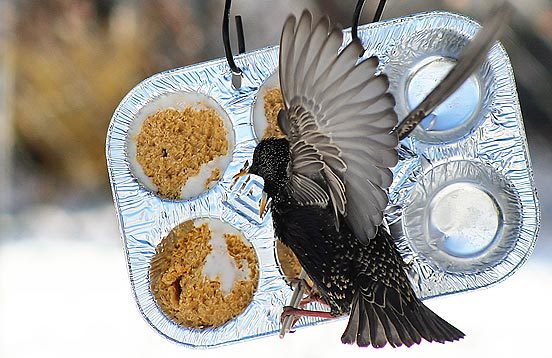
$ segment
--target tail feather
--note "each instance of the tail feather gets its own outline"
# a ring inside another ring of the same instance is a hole
[[[388,325],[396,330],[398,336],[388,335],[390,345],[394,347],[398,347],[404,344],[408,347],[412,346],[415,342],[408,331],[397,317],[394,311],[390,310],[386,312],[383,311],[383,308],[379,307],[378,308]]]
[[[444,320],[415,298],[409,303],[402,302],[401,306],[405,313],[400,313],[390,305],[380,305],[367,299],[361,294],[357,293],[353,301],[350,319],[342,338],[343,343],[352,344],[356,342],[359,346],[372,346],[377,349],[383,347],[388,343],[393,347],[405,346],[410,347],[415,343],[419,344],[422,339],[431,342],[450,342],[463,338],[465,334]]]
[[[373,347],[384,347],[387,342],[385,328],[383,324],[379,319],[379,318],[376,314],[374,305],[366,305],[366,310],[368,314],[368,318],[370,330],[370,337]]]
[[[430,333],[435,331],[439,336],[441,332],[437,329],[434,329],[433,322],[429,322],[425,319],[425,315],[419,313],[418,310],[414,311],[415,310],[409,310],[405,312],[406,320],[414,327],[412,328],[417,330],[422,338],[428,341],[433,342],[435,334]]]
[[[464,337],[464,333],[463,333],[455,327],[450,324],[436,314],[420,302],[421,307],[423,311],[422,317],[423,317],[430,322],[428,326],[430,329],[430,335],[427,340],[433,339],[433,340],[441,343],[445,343],[446,341],[457,340]]]
[[[384,331],[386,337],[390,337],[389,340],[390,346],[397,347],[394,342],[401,342],[398,346],[402,345],[402,341],[405,339],[402,339],[398,329],[391,323],[390,320],[380,306],[374,306],[374,309],[377,315],[379,320],[383,327]],[[403,332],[403,336],[405,336],[404,334]]]
[[[366,310],[366,305],[359,301],[359,323],[356,338],[357,344],[362,347],[365,347],[371,344],[370,329],[368,320],[368,316]]]
[[[351,309],[348,324],[344,333],[341,339],[343,343],[355,343],[359,325],[359,309],[358,300],[354,300]]]

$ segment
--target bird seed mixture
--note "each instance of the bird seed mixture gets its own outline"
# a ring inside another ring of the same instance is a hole
[[[299,279],[302,267],[298,260],[296,256],[291,249],[282,243],[278,239],[276,242],[276,252],[281,269],[288,283],[292,283],[293,280]],[[306,283],[311,287],[315,287],[314,283],[311,278],[307,276]]]
[[[277,240],[276,243],[276,250],[279,263],[284,274],[289,280],[295,279],[299,277],[302,268],[297,258],[291,249]]]
[[[153,182],[157,186],[159,195],[167,198],[176,199],[182,196],[182,189],[190,177],[196,176],[200,172],[201,166],[208,163],[214,159],[228,154],[229,145],[222,117],[213,109],[204,109],[196,110],[190,107],[186,107],[181,111],[171,108],[159,111],[146,119],[143,124],[136,140],[136,159],[141,166],[144,172]],[[214,182],[220,179],[220,169],[213,170],[204,187],[208,188]]]
[[[264,96],[264,105],[265,115],[267,119],[268,124],[267,128],[264,133],[262,139],[273,137],[280,138],[285,136],[280,130],[278,123],[278,114],[280,110],[284,108],[283,100],[281,92],[279,88],[274,88],[267,91]]]
[[[211,244],[212,235],[208,223],[196,227],[191,220],[178,226],[161,242],[151,263],[150,275],[152,292],[162,311],[170,318],[177,323],[190,328],[203,328],[220,326],[239,315],[250,303],[257,287],[258,275],[258,262],[253,248],[245,243],[242,235],[224,234],[227,249],[237,269],[249,273],[247,278],[234,281],[230,292],[226,294],[221,286],[220,278],[212,279],[204,275],[203,271],[208,256],[213,248]]]

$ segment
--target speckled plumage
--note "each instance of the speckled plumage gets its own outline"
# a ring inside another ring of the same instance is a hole
[[[342,48],[342,32],[325,17],[315,22],[310,12],[304,11],[298,20],[291,15],[284,24],[280,45],[279,77],[285,108],[278,114],[278,125],[287,138],[262,140],[256,148],[249,172],[264,178],[264,191],[270,197],[276,236],[293,251],[334,315],[349,314],[349,321],[341,342],[375,347],[411,345],[422,340],[442,342],[458,340],[465,335],[431,311],[416,297],[405,272],[405,266],[390,235],[383,226],[383,212],[388,203],[387,190],[393,180],[391,168],[398,162],[397,149],[398,139],[410,132],[428,112],[444,101],[482,60],[503,26],[501,17],[496,16],[491,20],[487,31],[483,31],[470,43],[449,75],[401,125],[397,125],[394,97],[388,93],[389,82],[386,76],[378,72],[379,60],[375,57],[358,60],[363,49],[359,40],[353,40]],[[318,312],[286,310],[294,313],[325,316]],[[511,6],[502,6],[497,13],[507,15],[511,10]]]
[[[334,212],[331,205],[303,205],[294,199],[289,190],[290,147],[288,140],[270,138],[260,142],[255,151],[249,173],[261,176],[265,182],[264,190],[272,200],[272,213],[276,236],[293,251],[325,301],[329,304],[333,315],[351,314],[349,324],[342,338],[343,343],[356,343],[361,346],[383,347],[388,341],[393,347],[418,343],[423,339],[440,342],[456,340],[465,336],[461,332],[440,318],[416,298],[405,273],[404,264],[390,236],[382,226],[378,229],[376,237],[365,244],[357,240],[346,222],[336,229]],[[315,180],[324,187],[324,180],[321,176]]]

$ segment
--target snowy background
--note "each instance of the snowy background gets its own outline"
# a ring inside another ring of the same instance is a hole
[[[535,251],[524,266],[505,282],[487,289],[429,300],[425,303],[467,334],[463,341],[445,345],[424,343],[409,349],[385,349],[377,351],[342,345],[339,339],[346,325],[345,320],[302,329],[282,340],[273,336],[210,350],[191,350],[168,341],[153,331],[142,318],[132,297],[123,249],[108,186],[103,151],[106,128],[112,112],[124,94],[143,78],[163,70],[223,56],[219,21],[224,1],[154,1],[147,3],[121,0],[75,1],[7,1],[0,3],[0,357],[84,357],[113,356],[154,357],[286,356],[321,357],[378,355],[419,357],[448,356],[552,357],[549,345],[552,310],[549,303],[552,296],[552,187],[549,182],[552,177],[552,71],[552,6],[549,1],[527,0],[520,5],[510,32],[504,41],[514,66],[541,205],[541,232]],[[355,1],[235,0],[233,13],[243,15],[248,50],[277,43],[280,25],[290,11],[298,12],[306,6],[329,14],[348,27]],[[396,17],[414,12],[441,9],[465,13],[481,20],[492,2],[468,1],[390,1],[383,18]],[[128,43],[129,38],[144,42],[142,47],[121,49],[118,43]],[[374,5],[368,0],[361,23],[369,22]],[[99,55],[133,59],[126,64],[121,60],[109,67],[109,60]],[[153,30],[145,37],[139,30],[145,26]]]

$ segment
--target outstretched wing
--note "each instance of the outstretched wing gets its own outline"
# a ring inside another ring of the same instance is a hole
[[[385,75],[375,76],[379,61],[374,56],[359,63],[359,56],[363,49],[359,41],[353,41],[339,52],[342,42],[342,30],[332,25],[326,16],[314,24],[311,13],[305,10],[298,21],[292,15],[286,22],[283,29],[280,46],[280,82],[286,111],[284,116],[279,118],[280,125],[290,141],[292,154],[291,183],[293,192],[301,192],[295,176],[310,178],[317,174],[324,176],[331,201],[336,212],[343,215],[359,240],[366,242],[375,236],[377,226],[381,224],[388,199],[385,189],[392,183],[392,174],[389,168],[397,164],[398,158],[395,147],[398,143],[397,136],[389,133],[397,123],[393,97],[387,93],[388,81]],[[309,183],[310,190],[320,198],[320,190],[313,190],[313,183]],[[304,193],[302,203],[314,200]]]

